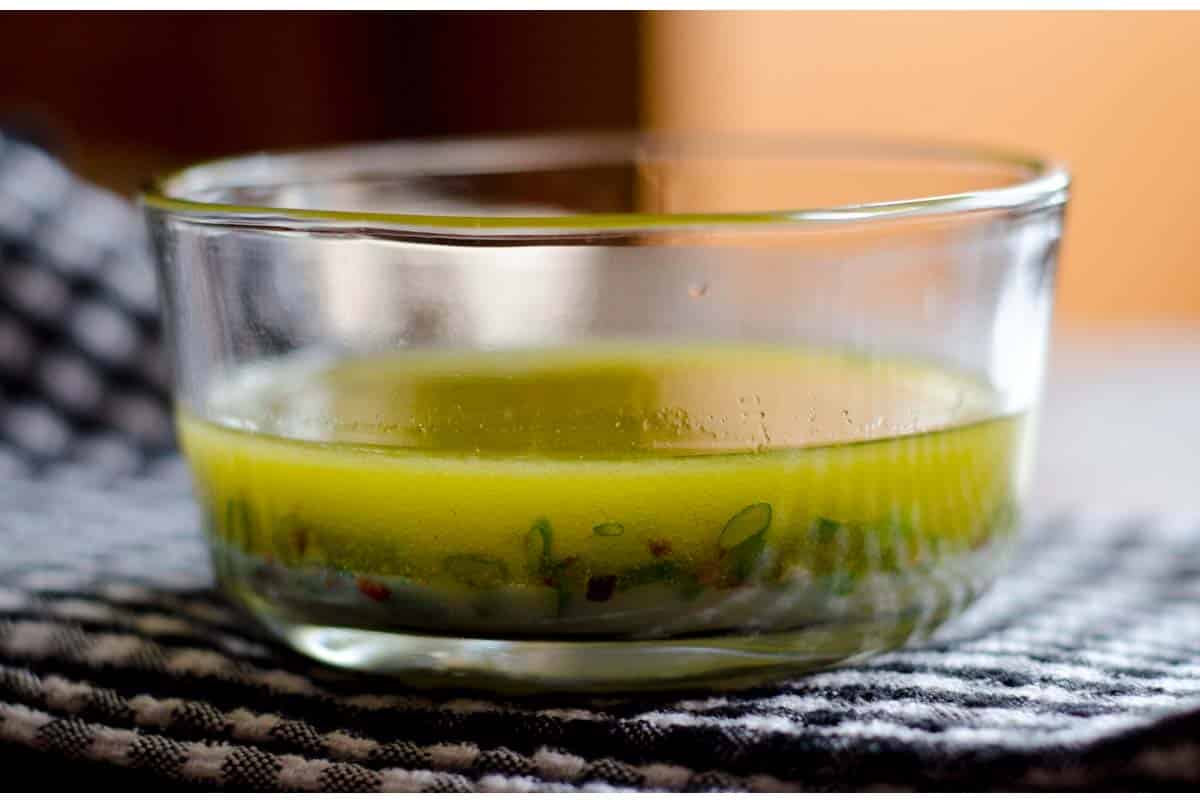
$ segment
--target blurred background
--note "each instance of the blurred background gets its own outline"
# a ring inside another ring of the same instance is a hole
[[[1200,227],[1189,222],[1190,211],[1200,199],[1200,14],[1073,12],[634,12],[486,13],[449,12],[373,14],[304,13],[5,14],[0,37],[0,125],[17,126],[51,147],[82,175],[128,195],[150,173],[196,159],[250,150],[379,138],[572,128],[658,127],[867,133],[994,144],[1043,153],[1068,162],[1077,176],[1061,278],[1059,325],[1177,323],[1200,318],[1200,272],[1191,259],[1200,248]]]
[[[629,12],[485,13],[304,13],[4,14],[0,24],[0,127],[45,146],[81,176],[128,197],[152,173],[219,154],[360,140],[557,129],[653,128],[874,134],[986,144],[1043,154],[1067,162],[1076,176],[1061,269],[1056,342],[1086,344],[1053,364],[1044,449],[1060,500],[1094,498],[1096,470],[1110,470],[1128,498],[1152,507],[1169,497],[1196,505],[1193,488],[1200,437],[1178,421],[1192,419],[1200,385],[1200,268],[1200,226],[1191,219],[1200,200],[1200,12]],[[1121,465],[1135,457],[1150,467],[1131,473]]]

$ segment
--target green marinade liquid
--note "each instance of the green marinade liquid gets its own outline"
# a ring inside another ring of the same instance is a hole
[[[396,579],[466,596],[507,587],[542,591],[554,604],[602,604],[647,583],[669,585],[684,597],[751,584],[779,583],[799,576],[827,580],[835,593],[866,573],[908,570],[924,561],[975,549],[1012,525],[1024,431],[1022,416],[999,413],[995,397],[980,382],[930,365],[834,351],[752,346],[616,346],[494,353],[400,353],[324,363],[261,365],[215,392],[204,416],[181,408],[178,425],[211,533],[221,545],[272,564],[365,576],[358,589],[370,600],[386,599],[389,589],[373,580]]]

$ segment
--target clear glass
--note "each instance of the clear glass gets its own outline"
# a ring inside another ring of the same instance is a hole
[[[155,242],[175,380],[178,424],[221,586],[281,639],[324,663],[396,675],[416,684],[457,684],[504,690],[604,690],[754,683],[865,656],[926,636],[992,581],[1019,527],[1045,355],[1068,179],[1064,170],[1032,159],[961,149],[881,142],[620,134],[400,143],[238,158],[193,167],[160,180],[143,198]]]

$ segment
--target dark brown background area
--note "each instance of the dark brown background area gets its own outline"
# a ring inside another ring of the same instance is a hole
[[[83,175],[123,192],[131,192],[149,172],[212,156],[259,149],[398,137],[544,129],[623,127],[635,124],[639,107],[637,17],[633,12],[483,13],[228,13],[6,13],[0,21],[0,125],[18,125],[53,146]]]

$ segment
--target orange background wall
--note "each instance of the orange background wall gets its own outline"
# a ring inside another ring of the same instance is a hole
[[[653,127],[873,133],[968,141],[1025,149],[1066,161],[1076,177],[1060,279],[1059,321],[1067,325],[1200,320],[1200,85],[1200,13],[1036,12],[661,12],[648,15],[643,24],[644,119]]]

